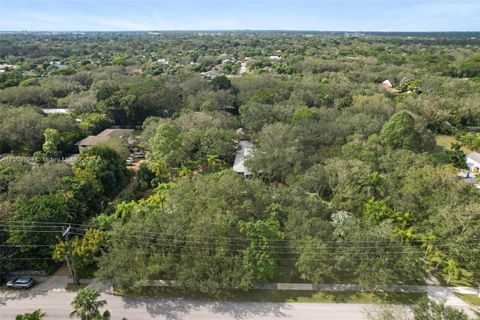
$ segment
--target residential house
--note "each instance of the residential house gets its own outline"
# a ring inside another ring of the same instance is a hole
[[[46,114],[66,114],[70,112],[69,109],[63,108],[41,108],[42,112]]]
[[[129,139],[130,134],[135,130],[131,129],[115,129],[107,129],[103,131],[99,134],[95,136],[89,136],[76,143],[75,145],[78,146],[79,152],[82,152],[100,143],[104,142],[108,142],[109,140],[117,138],[126,140],[127,144],[133,144],[133,140]]]
[[[245,177],[249,177],[253,174],[252,173],[245,165],[245,160],[252,154],[253,150],[253,144],[251,141],[247,140],[243,140],[239,142],[237,149],[236,156],[234,162],[233,169],[235,172],[243,174]]]
[[[209,71],[205,72],[202,72],[201,75],[202,75],[206,78],[211,80],[216,78],[222,75],[222,73],[216,69],[214,68]]]
[[[466,162],[469,169],[472,173],[476,174],[480,173],[480,153],[476,152],[472,152],[466,156]]]

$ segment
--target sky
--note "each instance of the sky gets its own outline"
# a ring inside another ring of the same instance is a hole
[[[65,0],[0,0],[0,31],[129,31],[186,30],[285,30],[332,31],[480,31],[480,0],[311,0],[307,1],[265,0],[218,0],[214,1],[188,0]]]

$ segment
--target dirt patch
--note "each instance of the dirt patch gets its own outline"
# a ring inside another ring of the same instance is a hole
[[[70,276],[70,272],[67,265],[65,264],[63,264],[60,268],[55,271],[54,276]]]
[[[136,172],[138,172],[140,169],[140,165],[148,160],[144,159],[140,159],[135,161],[131,164],[133,165],[128,166],[128,168]]]

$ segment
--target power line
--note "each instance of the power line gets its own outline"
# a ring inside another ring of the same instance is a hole
[[[136,239],[140,238],[143,239],[149,239],[159,241],[178,242],[185,243],[204,244],[209,243],[204,241],[197,241],[185,239],[181,239],[161,238],[153,236],[148,236],[148,234],[166,236],[163,234],[150,232],[137,232],[137,234],[129,232],[131,233],[121,236]],[[329,247],[337,247],[351,243],[368,243],[372,244],[379,243],[392,244],[387,246],[401,248],[406,246],[404,245],[398,245],[398,241],[384,240],[354,241],[345,241],[341,240],[337,241],[333,241],[321,240],[322,243],[334,243],[336,246],[326,246]],[[440,247],[451,246],[457,244],[459,243],[445,240],[438,240],[431,244],[430,240],[412,240],[408,242],[414,242],[421,244],[430,244]],[[59,230],[31,230],[34,228],[14,226],[1,231],[17,231],[40,232],[62,232]],[[265,240],[261,238],[246,238],[212,237],[208,237],[212,239],[233,240],[240,239],[244,241],[250,241]],[[303,240],[286,240],[268,239],[269,242],[281,241],[286,242],[305,241]],[[83,235],[83,233],[78,233],[87,231],[89,229],[85,229],[72,227],[72,229],[79,230],[74,234],[79,235]],[[468,243],[472,242],[476,243],[475,239],[461,241],[464,243]],[[243,247],[244,244],[231,243],[230,245]],[[285,245],[270,245],[273,247],[283,248]],[[361,248],[378,248],[378,246],[371,247],[363,246]],[[194,238],[199,238],[196,236],[190,236]],[[215,242],[210,244],[216,244]]]
[[[195,249],[207,249],[211,250],[212,248],[207,246],[218,246],[218,243],[212,243],[193,241],[178,239],[169,239],[152,237],[137,235],[123,235],[116,238],[123,241],[127,241],[134,244],[138,243],[151,245],[155,245],[163,247],[177,247]],[[357,248],[362,250],[366,249],[387,249],[398,248],[415,249],[413,247],[402,245],[398,245],[370,246],[369,247],[363,246]],[[352,250],[339,251],[339,249],[347,248],[347,249],[352,247],[350,246],[335,245],[337,246],[326,246],[327,249],[333,249],[331,254],[357,254],[357,252],[347,252]],[[302,253],[293,250],[285,251],[274,251],[273,248],[285,248],[285,246],[278,246],[270,245],[268,250],[262,250],[265,252],[283,254],[300,254]],[[42,230],[20,229],[10,229],[14,231],[35,232],[60,233],[62,230]],[[227,243],[225,247],[238,247],[245,248],[246,245]],[[454,244],[450,243],[445,245],[437,245],[436,248],[448,248]],[[233,251],[242,252],[247,249],[230,249],[228,250]],[[81,236],[85,234],[77,232],[72,232],[72,234]],[[193,245],[185,245],[185,243],[191,243],[200,245],[201,246]],[[398,253],[404,252],[403,250]],[[391,253],[397,253],[396,251]],[[258,251],[263,251],[259,249]]]
[[[112,230],[111,228],[99,227],[94,225],[84,224],[69,223],[59,222],[33,222],[35,224],[37,223],[43,225],[52,225],[52,227],[64,227],[70,225],[74,226],[72,228],[77,230],[84,231],[88,230],[90,228],[98,229],[102,231],[108,231]],[[218,236],[214,236],[197,235],[193,236],[197,238],[220,239],[233,240],[246,241],[263,240],[262,238],[236,237]],[[347,243],[368,243],[387,242],[391,242],[391,240],[342,240],[342,242]],[[408,242],[417,243],[451,243],[451,240],[418,240],[412,239]],[[6,220],[7,224],[3,223],[0,223],[0,226],[8,227],[10,223],[11,224],[19,224],[24,226],[29,223],[32,224],[32,222],[25,223],[24,222],[12,221]],[[283,242],[302,241],[302,239],[272,239],[268,241],[275,242]],[[141,231],[142,234],[164,235],[157,232]],[[327,243],[331,242],[338,243],[338,241],[334,240],[324,240],[323,242]],[[480,238],[475,238],[465,241],[480,241]]]
[[[0,244],[0,247],[52,247],[56,245],[54,244],[20,244],[16,245],[8,244]]]
[[[345,251],[334,251],[332,252],[325,252],[324,255],[356,255],[360,254],[365,255],[384,255],[417,254],[423,254],[423,252],[415,251],[397,251],[375,252],[368,252],[360,251],[356,252],[352,251],[349,252]],[[147,243],[147,246],[151,247],[164,248],[168,248],[173,247],[174,249],[185,250],[185,249],[190,250],[217,251],[223,249],[222,247],[212,247],[190,246],[179,246],[168,244],[157,244]],[[275,254],[286,255],[302,255],[302,252],[294,251],[278,251],[266,250],[258,248],[254,248],[255,252]],[[32,248],[39,247],[55,247],[55,243],[50,245],[0,245],[0,247],[9,247],[13,248],[32,247]],[[244,249],[238,249],[224,248],[230,252],[247,252],[250,250],[248,248]],[[138,242],[126,241],[132,244],[143,244]]]
[[[148,251],[139,247],[141,253],[151,254],[160,253],[167,255],[190,256],[197,256],[188,252],[189,250],[193,250],[197,252],[210,253],[215,254],[215,251],[221,250],[222,248],[215,247],[195,246],[180,246],[169,244],[157,244],[126,240],[128,243],[138,245],[146,245],[153,249]],[[370,252],[358,251],[340,251],[326,252],[325,256],[348,256],[363,255],[369,257],[379,257],[402,256],[417,256],[425,254],[416,250],[404,250],[402,251]],[[259,253],[265,253],[285,255],[302,255],[302,252],[297,252],[293,251],[289,252],[285,251],[281,252],[256,248],[254,250]],[[225,248],[229,254],[234,252],[241,253],[248,252],[249,248],[243,249],[237,249]],[[162,249],[171,248],[181,250],[187,250],[187,252],[181,252],[183,253],[175,252],[155,251],[155,249],[162,250]],[[303,260],[335,261],[338,259],[324,258],[313,258],[303,257]],[[28,247],[45,246],[52,247],[55,245],[7,245],[11,247]],[[299,259],[277,257],[276,260],[296,261]],[[131,252],[133,251],[130,249],[117,249],[113,248],[114,251]],[[307,255],[312,256],[312,253]]]
[[[0,260],[56,260],[52,258],[34,257],[19,258],[13,257],[7,257],[5,258],[0,256]]]

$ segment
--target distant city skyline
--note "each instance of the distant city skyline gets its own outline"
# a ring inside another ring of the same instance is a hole
[[[299,1],[263,0],[255,1],[245,0],[227,1],[179,0],[175,1],[153,0],[30,0],[0,0],[0,31],[152,31],[175,30],[281,30],[320,31],[480,31],[480,0],[460,0],[456,1],[444,0],[371,0],[367,1],[359,0],[321,0]]]

